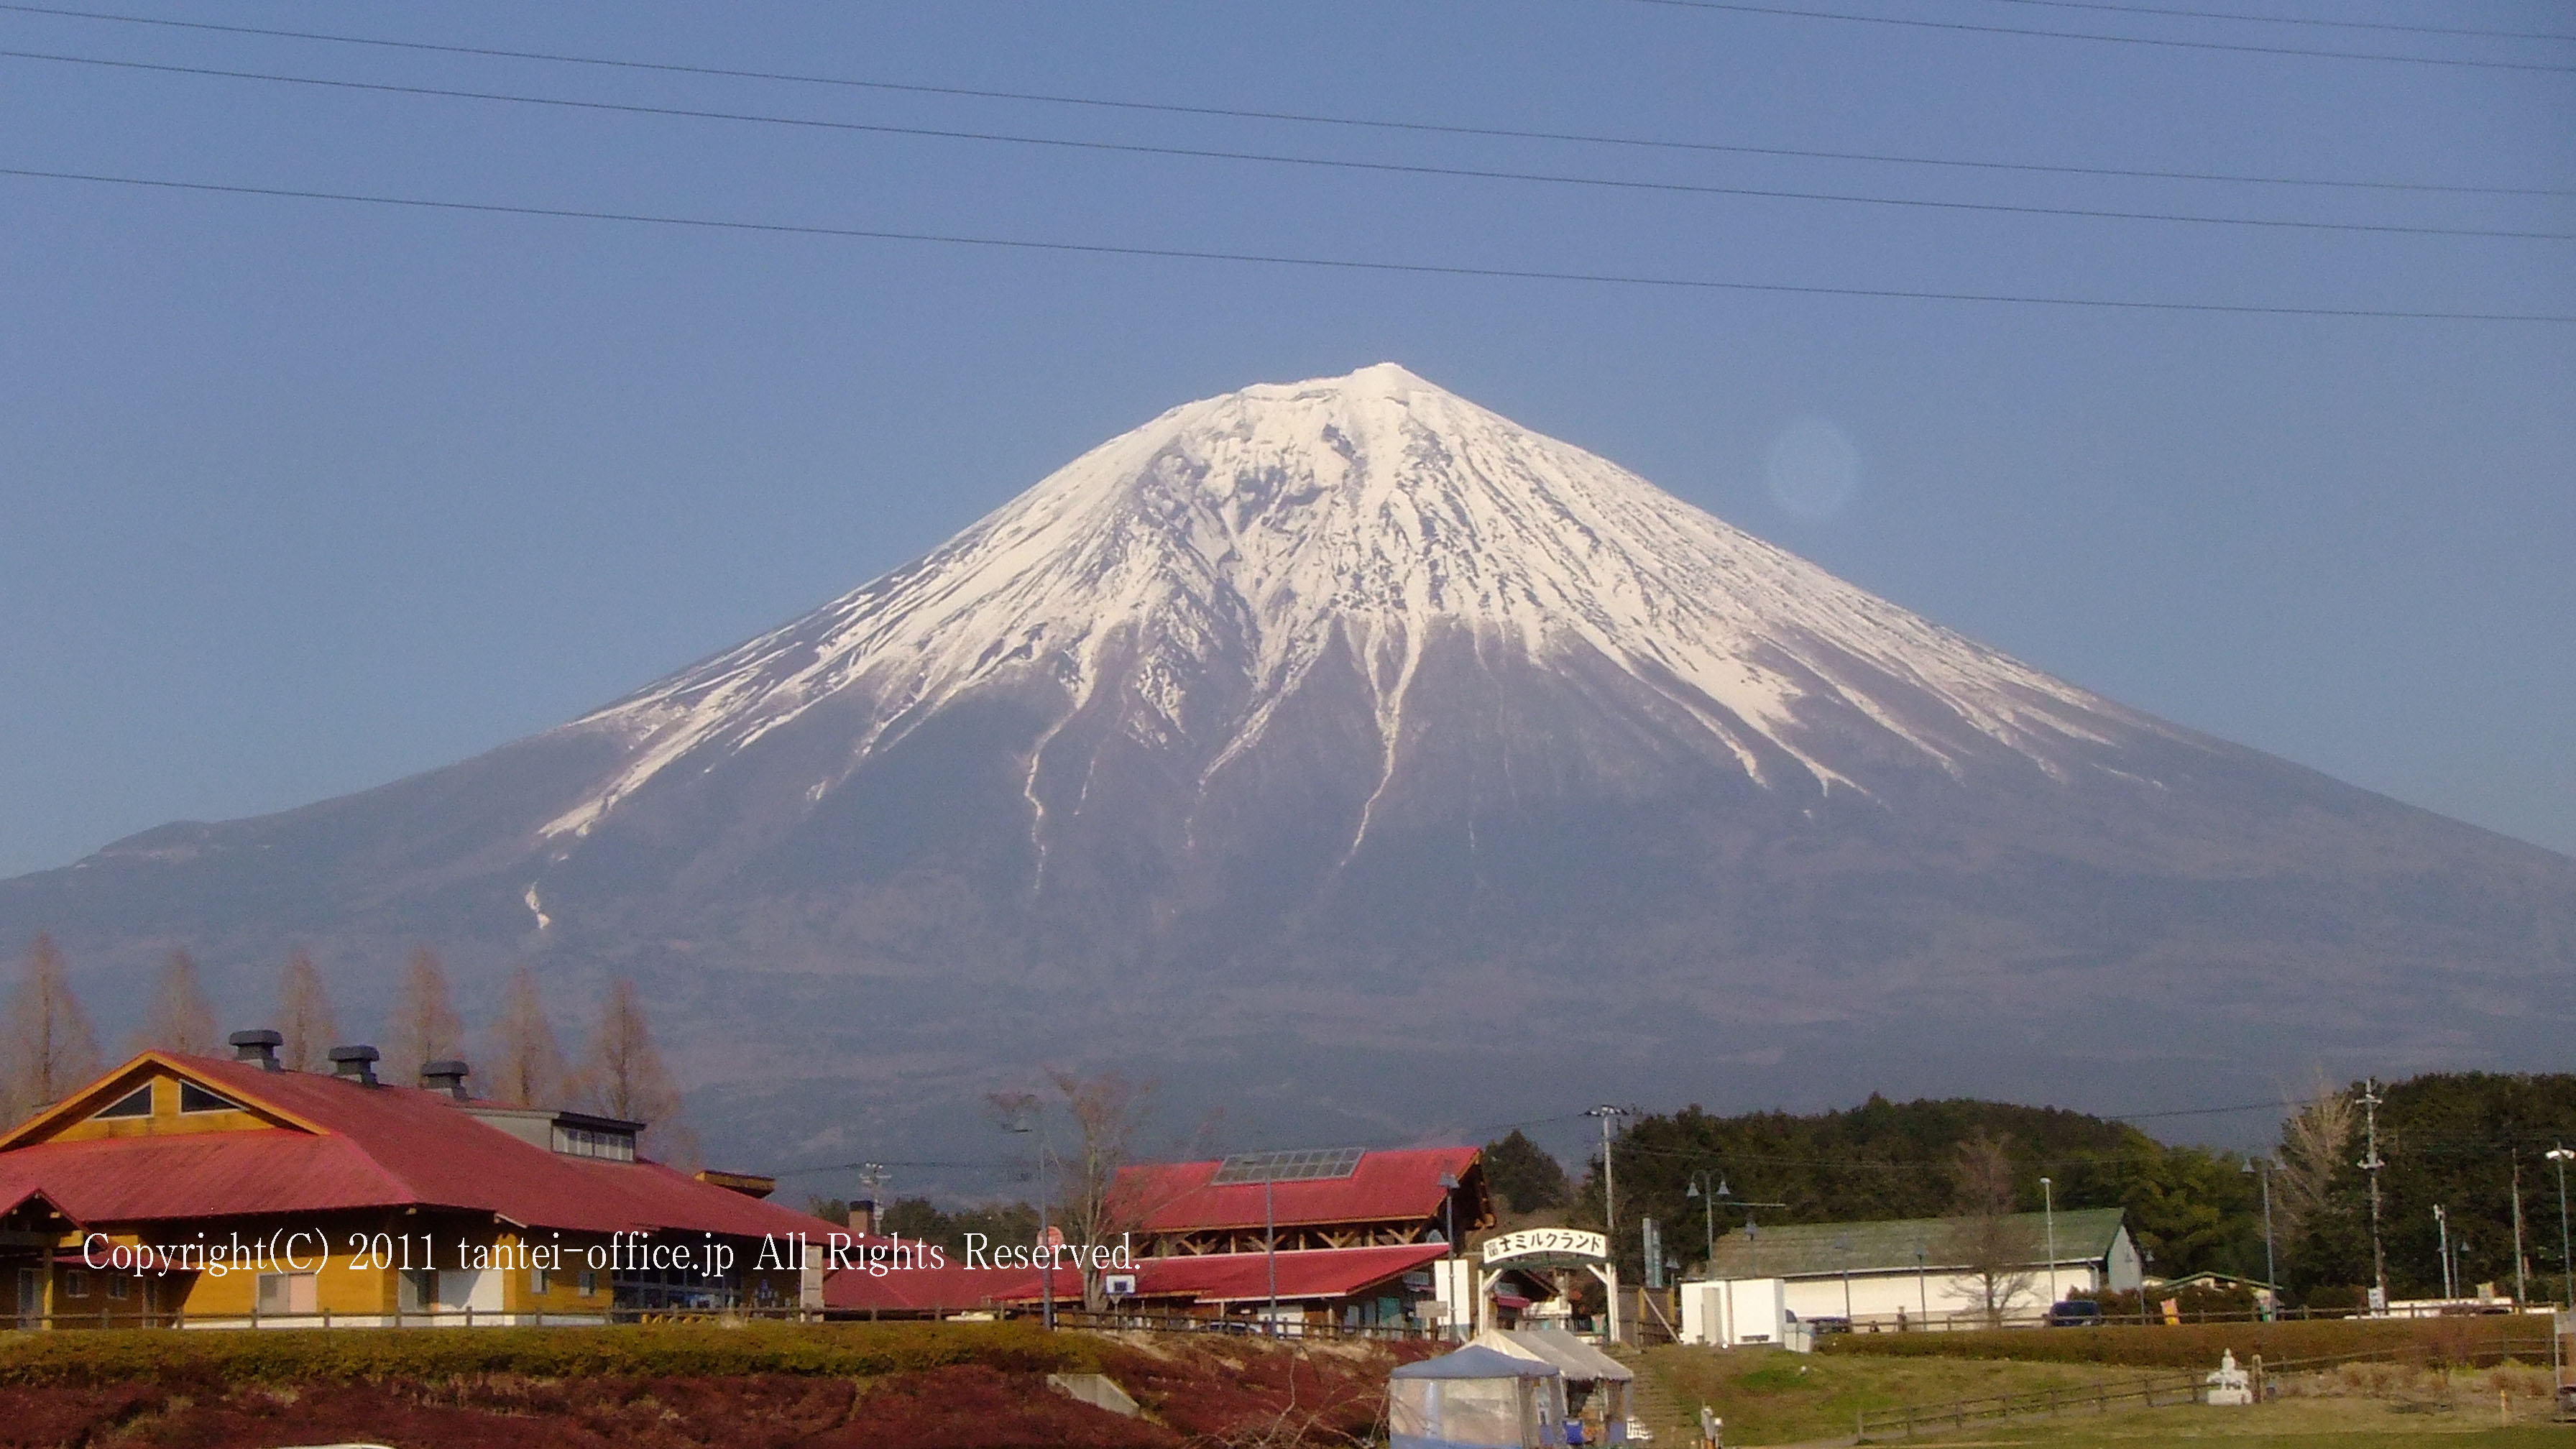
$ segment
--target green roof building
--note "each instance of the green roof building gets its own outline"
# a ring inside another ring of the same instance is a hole
[[[1784,1279],[1787,1309],[1801,1321],[1848,1320],[1856,1331],[1900,1327],[1984,1326],[1991,1321],[2037,1322],[2054,1301],[2138,1287],[2142,1265],[2119,1208],[1967,1218],[1763,1226],[1731,1230],[1719,1238],[1706,1278],[1724,1280]]]

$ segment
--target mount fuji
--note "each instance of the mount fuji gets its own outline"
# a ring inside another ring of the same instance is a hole
[[[2563,1041],[2576,943],[2576,861],[2415,809],[2106,700],[1881,600],[1596,458],[1387,365],[1189,403],[1090,451],[929,554],[783,626],[551,731],[379,789],[255,820],[162,826],[66,868],[0,883],[0,933],[53,930],[95,980],[127,982],[176,942],[193,946],[238,1002],[261,1001],[287,948],[309,943],[370,1012],[412,941],[442,945],[474,1003],[514,961],[531,960],[568,1005],[608,971],[643,981],[710,1127],[788,1158],[929,1142],[969,1118],[978,1090],[1042,1063],[1126,1063],[1278,1137],[1391,1136],[1618,1093],[1745,1104],[1856,1098],[1873,1089],[2051,1095],[2084,1105],[2274,1089],[2309,1066],[2534,1065]]]

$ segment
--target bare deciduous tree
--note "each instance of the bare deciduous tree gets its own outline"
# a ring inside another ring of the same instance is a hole
[[[317,1070],[326,1064],[326,1054],[339,1030],[325,987],[310,954],[300,948],[291,954],[280,979],[277,1028],[283,1038],[281,1062],[289,1071]]]
[[[64,959],[49,934],[40,933],[29,947],[22,978],[12,1000],[8,1021],[8,1059],[0,1086],[10,1119],[14,1122],[96,1076],[102,1068],[95,1031],[70,986]]]
[[[2036,1279],[2030,1265],[2045,1252],[2017,1211],[2017,1196],[2008,1138],[1992,1139],[1981,1132],[1959,1146],[1952,1165],[1956,1207],[1938,1249],[1969,1287],[1972,1308],[1992,1326],[1999,1327],[2015,1302],[2031,1293]]]
[[[610,1117],[646,1123],[654,1152],[663,1160],[680,1166],[693,1162],[696,1152],[694,1134],[679,1119],[682,1099],[659,1053],[634,984],[622,978],[612,981],[575,1082],[577,1097],[588,1107]]]
[[[2278,1163],[2271,1178],[2279,1237],[2294,1244],[2327,1204],[2334,1179],[2349,1156],[2358,1112],[2349,1090],[2331,1082],[2319,1068],[2295,1110],[2283,1123]]]
[[[1128,1165],[1151,1110],[1156,1087],[1113,1070],[1087,1076],[1065,1071],[1049,1071],[1048,1078],[1071,1125],[1071,1140],[1057,1154],[1057,1218],[1070,1242],[1106,1245],[1136,1225],[1141,1205],[1120,1200],[1115,1190],[1120,1169]],[[1086,1268],[1082,1281],[1086,1306],[1096,1310],[1107,1306],[1098,1271]]]
[[[532,971],[523,965],[512,978],[502,1015],[492,1032],[492,1049],[479,1075],[493,1099],[519,1107],[550,1105],[559,1099],[565,1072],[564,1059]]]
[[[464,1047],[463,1025],[452,1004],[443,965],[435,952],[425,945],[415,949],[408,963],[388,1033],[390,1045],[384,1065],[392,1080],[412,1085],[425,1062],[456,1057]]]
[[[204,991],[198,970],[191,954],[184,948],[174,949],[162,969],[139,1041],[139,1046],[184,1055],[206,1055],[215,1052],[220,1041],[214,1010]]]

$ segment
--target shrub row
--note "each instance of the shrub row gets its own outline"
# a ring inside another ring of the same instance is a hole
[[[1098,1371],[1097,1342],[1079,1334],[1054,1334],[1018,1322],[859,1324],[638,1325],[618,1327],[191,1331],[161,1329],[0,1333],[0,1386],[88,1385],[181,1378],[234,1382],[338,1382],[509,1374],[543,1379],[603,1376],[650,1378],[778,1374],[858,1377],[969,1363],[1016,1371]]]
[[[2228,1323],[1837,1335],[1818,1340],[1822,1352],[1874,1356],[1926,1356],[2180,1368],[2215,1367],[2223,1351],[2232,1351],[2242,1363],[2258,1352],[2270,1363],[2373,1353],[2420,1354],[2429,1362],[2466,1365],[2491,1364],[2509,1357],[2546,1361],[2550,1353],[2548,1321],[2534,1318],[2466,1317],[2433,1319],[2338,1319],[2268,1323]]]

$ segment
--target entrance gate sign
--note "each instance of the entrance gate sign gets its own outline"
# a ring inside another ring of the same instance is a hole
[[[1529,1266],[1587,1266],[1608,1261],[1607,1236],[1598,1232],[1561,1228],[1534,1228],[1496,1236],[1482,1244],[1482,1260],[1488,1267],[1508,1262]]]

